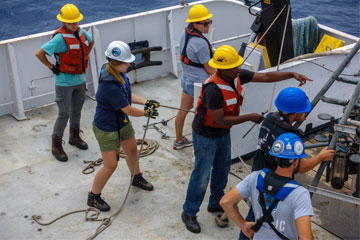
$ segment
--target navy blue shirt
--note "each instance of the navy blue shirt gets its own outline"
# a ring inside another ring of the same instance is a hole
[[[253,161],[252,171],[256,171],[265,168],[275,171],[277,167],[277,164],[274,156],[270,155],[269,152],[272,145],[275,141],[281,134],[290,132],[298,134],[298,130],[292,126],[289,122],[289,120],[284,117],[278,112],[272,112],[267,115],[263,121],[259,132],[258,147],[259,148],[257,151]]]
[[[104,71],[106,65],[104,65],[101,72],[99,84],[98,89],[96,95],[97,104],[94,119],[94,123],[96,127],[104,131],[109,132],[117,131],[125,126],[129,122],[129,118],[121,109],[131,104],[131,93],[130,84],[128,79],[124,73],[122,75],[125,81],[125,86],[112,75]]]

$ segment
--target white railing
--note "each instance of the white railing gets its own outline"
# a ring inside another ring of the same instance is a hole
[[[162,61],[163,65],[144,68],[128,73],[132,83],[157,78],[170,73],[177,77],[180,67],[178,51],[181,33],[186,25],[185,21],[189,8],[196,3],[192,3],[185,7],[177,6],[116,18],[86,24],[81,26],[91,33],[95,43],[94,48],[90,55],[90,62],[86,74],[88,96],[94,97],[97,87],[99,70],[105,61],[104,52],[108,44],[114,40],[121,40],[127,42],[131,42],[145,40],[149,41],[150,46],[161,46],[164,50],[157,52],[153,52],[151,58],[156,61]],[[18,38],[0,41],[0,70],[1,74],[0,83],[0,115],[11,114],[17,119],[21,120],[26,118],[24,111],[28,109],[50,103],[54,101],[54,79],[52,74],[35,56],[36,50],[52,38],[53,31]],[[247,13],[247,8],[243,3],[234,0],[218,1],[207,0],[199,2],[205,4],[214,17],[212,40],[215,46],[221,43],[231,44],[235,47],[239,48],[242,41],[245,41],[254,17]],[[50,61],[54,62],[54,57],[49,57]]]

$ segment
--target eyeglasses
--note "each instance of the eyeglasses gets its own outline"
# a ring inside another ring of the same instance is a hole
[[[197,22],[197,24],[200,24],[204,26],[205,27],[207,27],[212,24],[212,20],[210,20],[206,22]]]

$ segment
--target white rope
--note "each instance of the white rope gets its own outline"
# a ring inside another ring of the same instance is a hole
[[[277,20],[281,14],[284,10],[286,6],[284,6],[279,13],[275,18],[268,28],[266,30],[254,47],[252,49],[241,65],[245,63],[248,58],[252,53],[255,49],[259,43],[260,42],[261,42],[266,35],[267,33],[273,25]]]
[[[286,32],[287,28],[288,19],[290,14],[290,5],[285,5],[284,8],[287,6],[288,8],[286,18],[286,20],[283,33],[281,45],[279,56],[278,58],[277,69],[276,71],[279,71],[279,68],[282,54],[283,48],[285,37]],[[276,81],[273,85],[272,95],[271,98],[268,111],[271,112],[273,100],[274,99],[274,95],[276,86]]]

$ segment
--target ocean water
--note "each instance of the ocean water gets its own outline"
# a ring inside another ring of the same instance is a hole
[[[43,32],[57,29],[61,25],[56,18],[56,16],[63,5],[70,2],[76,5],[85,18],[80,23],[87,23],[125,15],[167,7],[179,4],[179,0],[76,0],[70,1],[66,0],[2,0],[0,6],[0,40],[2,40]],[[291,0],[293,18],[299,18],[313,15],[320,23],[356,36],[360,36],[360,0]],[[185,2],[194,2],[194,0],[188,0]]]

